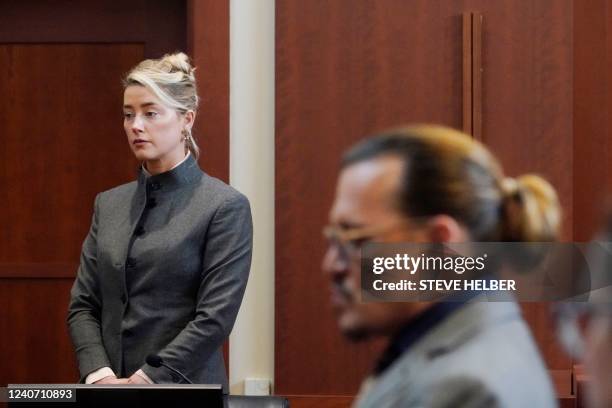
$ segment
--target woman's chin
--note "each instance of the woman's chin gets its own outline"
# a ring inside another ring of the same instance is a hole
[[[138,151],[137,150],[134,154],[135,158],[139,161],[148,161],[153,160],[157,157],[155,155],[150,152]]]

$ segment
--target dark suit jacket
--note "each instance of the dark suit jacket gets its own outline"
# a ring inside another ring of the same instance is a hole
[[[72,289],[68,317],[68,324],[77,355],[82,382],[89,373],[108,365],[119,375],[129,376],[140,368],[156,383],[181,382],[169,369],[151,367],[145,363],[146,355],[158,353],[166,363],[181,371],[195,383],[221,383],[227,390],[227,381],[222,354],[222,345],[231,331],[246,287],[251,260],[252,240],[252,224],[249,202],[243,195],[224,183],[203,173],[194,158],[190,157],[173,170],[147,178],[141,171],[138,180],[101,193],[96,197],[92,225],[83,245],[78,273]]]

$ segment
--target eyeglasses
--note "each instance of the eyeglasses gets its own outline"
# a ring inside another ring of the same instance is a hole
[[[329,245],[335,247],[338,251],[339,257],[344,261],[353,262],[359,258],[360,252],[363,245],[376,237],[400,228],[404,227],[408,224],[408,220],[404,220],[399,222],[395,221],[387,224],[375,226],[356,228],[344,228],[330,225],[323,228],[323,235],[327,240]]]

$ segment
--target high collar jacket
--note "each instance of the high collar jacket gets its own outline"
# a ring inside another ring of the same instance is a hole
[[[156,383],[180,382],[179,378],[164,367],[155,368],[145,363],[148,354],[157,354],[169,365],[180,371],[195,383],[218,383],[228,387],[221,349],[233,326],[246,286],[250,267],[252,246],[252,222],[248,200],[233,188],[201,171],[195,159],[190,157],[173,170],[147,178],[141,170],[137,180],[101,193],[96,197],[91,228],[83,244],[80,264],[72,290],[68,316],[69,329],[76,350],[82,382],[89,373],[105,366],[111,367],[117,375],[130,376],[140,368]]]

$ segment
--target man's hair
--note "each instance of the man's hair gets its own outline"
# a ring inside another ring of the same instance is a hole
[[[552,186],[541,177],[534,175],[525,175],[515,179],[505,178],[497,160],[483,145],[464,133],[443,126],[418,125],[391,130],[366,139],[353,147],[344,155],[342,162],[343,169],[356,163],[388,156],[400,158],[405,166],[397,198],[400,210],[408,216],[423,217],[445,214],[452,217],[467,227],[474,241],[551,241],[557,238],[560,227],[561,212],[557,196]]]

